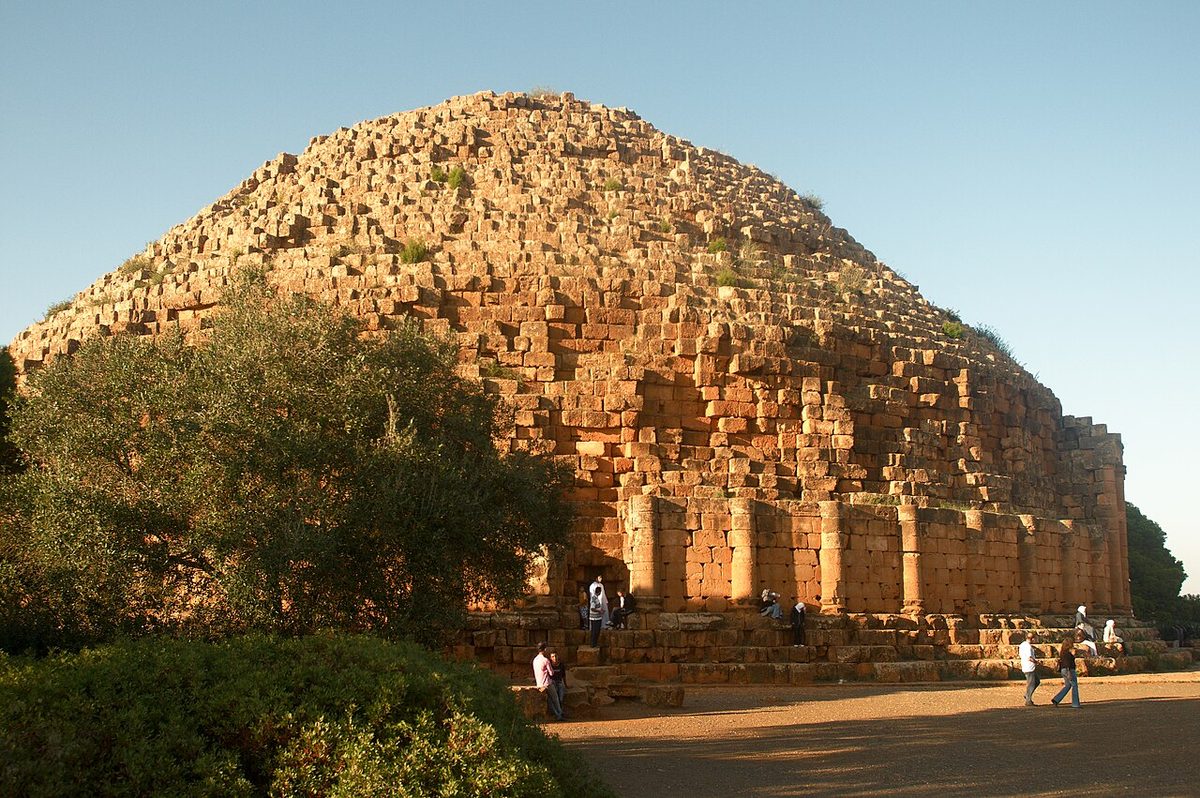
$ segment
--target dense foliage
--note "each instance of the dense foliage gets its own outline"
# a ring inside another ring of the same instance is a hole
[[[19,453],[15,445],[9,441],[10,421],[10,409],[16,396],[16,367],[6,348],[0,348],[0,474],[9,473],[17,469],[19,461]]]
[[[467,600],[510,599],[524,592],[529,564],[546,547],[562,544],[568,520],[560,471],[546,456],[500,449],[509,416],[478,384],[456,377],[457,348],[452,339],[429,338],[412,325],[367,338],[357,320],[300,296],[280,296],[255,274],[231,288],[203,346],[187,346],[180,337],[91,339],[71,358],[59,357],[29,379],[30,395],[16,403],[11,436],[30,464],[24,473],[0,480],[0,645],[11,651],[75,645],[156,631],[213,636],[250,630],[300,634],[320,629],[364,630],[436,643],[440,630],[455,626]]]
[[[0,795],[269,795],[426,796],[609,795],[579,759],[522,718],[509,691],[488,673],[467,665],[451,664],[413,645],[362,637],[315,637],[281,640],[253,636],[209,643],[150,638],[36,660],[0,659]]]
[[[1150,619],[1170,614],[1177,604],[1181,587],[1187,577],[1182,562],[1176,559],[1166,547],[1166,534],[1158,524],[1145,516],[1134,504],[1126,503],[1128,551],[1131,593],[1135,616]]]

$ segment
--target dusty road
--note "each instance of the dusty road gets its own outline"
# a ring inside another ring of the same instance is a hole
[[[1188,672],[1084,679],[1081,683],[1082,708],[1049,705],[1062,680],[1045,680],[1035,696],[1038,706],[1023,707],[1023,682],[914,685],[817,685],[801,687],[693,687],[680,710],[647,711],[639,705],[616,704],[595,717],[550,725],[547,729],[584,754],[621,796],[670,796],[907,795],[1117,795],[1200,796],[1200,668]]]

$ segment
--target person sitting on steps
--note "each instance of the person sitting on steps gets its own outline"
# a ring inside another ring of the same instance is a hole
[[[782,610],[778,602],[779,595],[767,587],[761,594],[760,607],[760,615],[766,616],[776,620],[782,620]]]
[[[1123,639],[1116,633],[1115,626],[1115,621],[1112,619],[1108,619],[1105,624],[1103,635],[1103,642],[1107,645],[1112,646],[1117,650],[1118,654],[1124,654]]]
[[[1095,642],[1088,639],[1086,633],[1081,629],[1076,629],[1074,638],[1076,645],[1089,651],[1092,657],[1098,657],[1098,650]]]
[[[634,598],[631,594],[627,594],[622,590],[618,589],[617,593],[617,597],[611,612],[611,619],[612,627],[616,629],[625,629],[628,617],[636,611]]]

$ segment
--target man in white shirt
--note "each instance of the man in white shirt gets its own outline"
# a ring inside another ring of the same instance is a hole
[[[553,684],[552,677],[553,673],[552,666],[549,659],[546,655],[547,644],[540,641],[537,645],[537,653],[532,664],[536,685],[541,693],[546,694],[548,708],[552,716],[557,720],[562,721],[564,717],[557,691]]]
[[[608,628],[610,625],[610,613],[606,590],[603,584],[603,579],[602,575],[597,575],[594,581],[588,588],[588,594],[589,598],[595,594],[597,587],[600,591],[601,604],[603,610],[602,623],[602,628]]]
[[[1034,706],[1033,696],[1034,692],[1040,684],[1040,678],[1037,673],[1037,655],[1032,643],[1032,631],[1025,633],[1024,640],[1020,643],[1018,651],[1022,670],[1026,677],[1025,706]]]

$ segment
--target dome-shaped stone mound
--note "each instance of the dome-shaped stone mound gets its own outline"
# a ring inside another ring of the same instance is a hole
[[[75,348],[88,334],[154,334],[177,326],[196,336],[239,265],[261,265],[277,285],[338,304],[379,330],[406,313],[460,338],[464,370],[506,397],[517,411],[512,445],[550,449],[576,467],[577,547],[539,585],[543,595],[566,598],[597,571],[630,585],[655,608],[720,610],[772,586],[786,595],[821,597],[827,609],[872,612],[1036,611],[1085,603],[1128,610],[1120,438],[1088,420],[1063,416],[1054,395],[983,337],[928,302],[802,196],[755,168],[659,131],[629,111],[588,104],[568,95],[532,98],[485,93],[383,118],[315,138],[300,156],[281,154],[226,195],[79,294],[71,306],[22,332],[9,349],[23,370]]]

